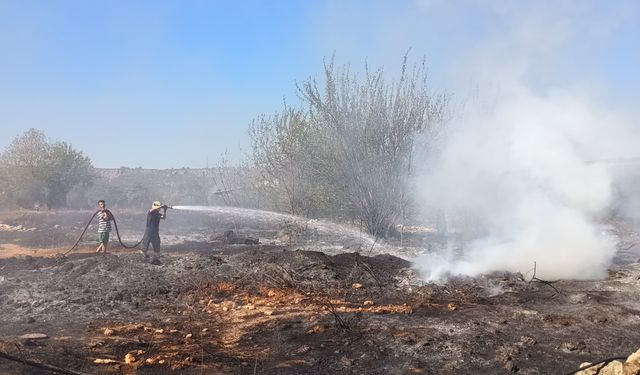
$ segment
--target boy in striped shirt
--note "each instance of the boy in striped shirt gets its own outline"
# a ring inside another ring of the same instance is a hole
[[[107,247],[109,240],[109,234],[111,231],[111,221],[113,218],[109,211],[106,209],[104,200],[99,200],[98,203],[99,212],[97,213],[98,221],[98,240],[99,244],[95,252],[107,252]]]

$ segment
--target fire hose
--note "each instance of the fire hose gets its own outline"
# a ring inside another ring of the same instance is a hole
[[[106,209],[105,210],[113,221],[118,241],[121,246],[127,249],[131,249],[136,248],[142,243],[142,239],[132,246],[124,244],[121,238],[118,227],[115,217],[110,210]],[[97,210],[92,214],[85,227],[78,239],[72,247],[62,254],[65,256],[76,248],[80,242],[94,218],[102,210]],[[164,205],[160,207],[166,210],[173,207]]]

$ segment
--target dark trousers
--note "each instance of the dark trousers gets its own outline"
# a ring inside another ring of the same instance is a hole
[[[143,238],[142,244],[144,248],[145,257],[146,256],[148,256],[148,251],[150,243],[151,244],[153,248],[155,255],[159,255],[160,249],[160,238],[159,233],[155,233],[153,234],[146,234]]]

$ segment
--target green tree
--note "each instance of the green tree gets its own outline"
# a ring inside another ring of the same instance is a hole
[[[45,136],[41,131],[34,129],[30,129],[21,136],[14,139],[2,155],[3,174],[3,180],[7,182],[6,189],[8,199],[23,207],[30,207],[37,203],[45,203],[45,178],[48,153],[50,153],[50,146]]]
[[[71,145],[65,142],[56,142],[50,147],[49,158],[45,175],[46,201],[47,205],[51,208],[67,207],[67,195],[74,186],[87,187],[91,184],[94,177],[93,168],[92,164],[89,158],[71,147]]]
[[[23,207],[32,207],[38,204],[45,204],[49,207],[54,208],[66,206],[66,197],[70,190],[77,186],[88,186],[93,178],[93,169],[90,159],[74,149],[65,142],[50,143],[42,131],[35,129],[30,129],[22,135],[15,138],[2,154],[0,160],[2,177],[5,182],[3,189],[5,197]]]

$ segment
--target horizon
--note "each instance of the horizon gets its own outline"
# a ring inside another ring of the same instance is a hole
[[[361,76],[366,65],[374,69],[383,66],[388,82],[396,78],[403,55],[409,51],[410,64],[419,63],[424,56],[434,92],[448,92],[454,97],[454,109],[476,100],[492,101],[514,75],[531,91],[544,95],[559,88],[579,91],[598,103],[636,119],[640,73],[640,4],[630,0],[603,4],[597,1],[573,2],[530,1],[522,2],[460,0],[455,2],[432,0],[370,2],[361,0],[346,3],[330,0],[310,3],[296,1],[265,3],[259,1],[162,3],[147,1],[134,3],[65,1],[50,3],[1,2],[0,7],[0,47],[5,55],[0,61],[0,150],[4,151],[11,141],[31,128],[41,129],[50,140],[67,142],[90,158],[96,168],[133,168],[158,169],[207,168],[226,158],[234,165],[250,150],[247,128],[253,119],[281,111],[283,101],[297,106],[296,83],[322,76],[323,60],[334,56],[336,65],[347,65]],[[498,57],[503,67],[494,66]]]

